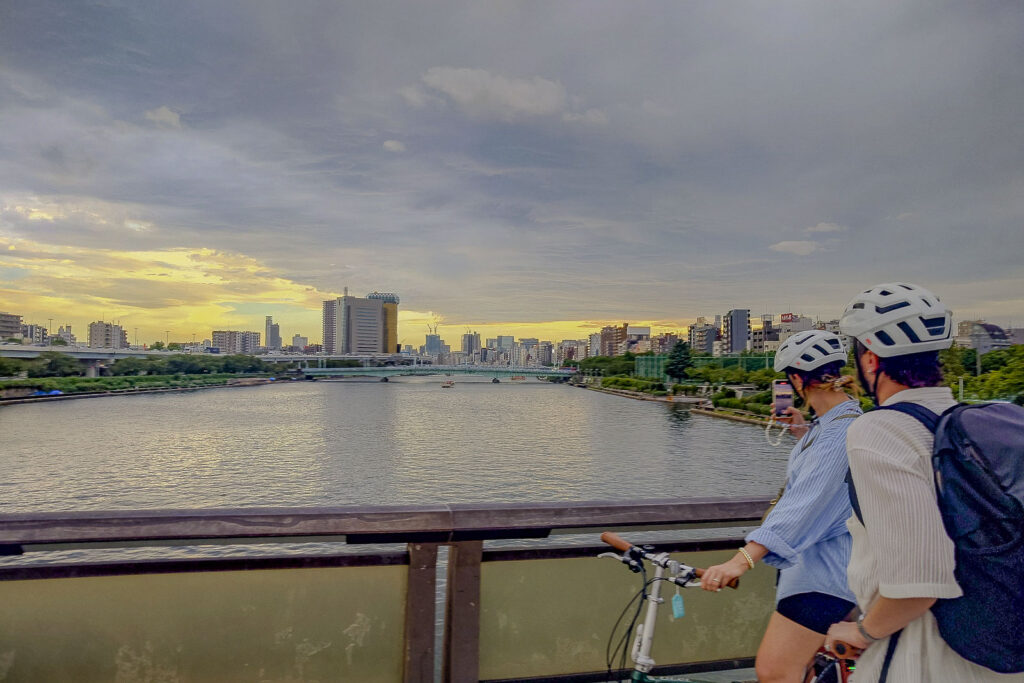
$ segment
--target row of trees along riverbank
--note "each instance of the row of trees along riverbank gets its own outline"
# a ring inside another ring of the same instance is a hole
[[[295,363],[267,363],[253,356],[241,355],[204,355],[172,354],[165,357],[130,358],[120,359],[102,369],[102,376],[93,378],[85,377],[87,368],[82,362],[66,354],[55,351],[48,351],[31,360],[0,358],[0,376],[13,377],[24,376],[0,381],[0,392],[14,393],[8,390],[27,390],[45,392],[59,391],[66,394],[114,391],[197,387],[223,385],[240,376],[269,376],[286,372]]]
[[[740,367],[724,367],[721,361],[705,363],[700,367],[694,367],[693,358],[711,358],[705,354],[692,353],[685,342],[679,342],[666,359],[665,372],[673,382],[667,384],[664,377],[635,377],[636,357],[654,353],[638,354],[627,353],[620,356],[597,356],[567,363],[576,366],[584,374],[600,375],[602,386],[661,395],[668,393],[695,395],[700,384],[718,388],[724,385],[751,385],[761,391],[768,390],[773,379],[781,379],[785,376],[769,368],[747,370]],[[939,354],[945,382],[958,395],[961,379],[964,385],[964,397],[969,400],[1011,399],[1024,406],[1024,345],[1016,345],[1005,349],[995,350],[982,355],[979,366],[974,349],[951,348]],[[755,401],[752,396],[736,400],[755,406],[750,412],[760,412],[761,398]],[[852,354],[843,370],[844,374],[856,375]]]

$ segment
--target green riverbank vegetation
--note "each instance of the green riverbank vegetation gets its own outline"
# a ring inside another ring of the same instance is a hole
[[[184,388],[223,385],[241,376],[251,377],[270,376],[286,373],[294,367],[296,363],[267,363],[254,356],[240,355],[202,355],[174,354],[163,357],[131,358],[120,359],[101,369],[101,377],[85,378],[86,366],[75,358],[56,351],[46,351],[36,359],[26,360],[0,358],[0,376],[11,377],[0,381],[0,392],[23,394],[26,389],[47,393],[57,391],[65,394],[152,389]]]

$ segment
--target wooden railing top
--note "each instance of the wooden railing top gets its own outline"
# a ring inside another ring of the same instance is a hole
[[[452,541],[470,539],[543,537],[552,531],[616,526],[705,525],[732,525],[758,521],[771,500],[764,498],[703,498],[650,500],[642,502],[600,501],[543,503],[447,504],[423,506],[380,506],[158,510],[141,510],[0,514],[0,545],[15,546],[35,544],[124,542],[161,540],[246,539],[288,537],[346,537],[351,542],[373,542],[417,540]]]

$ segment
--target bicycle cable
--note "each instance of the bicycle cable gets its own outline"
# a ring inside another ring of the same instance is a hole
[[[631,637],[643,608],[647,593],[647,588],[655,579],[647,580],[646,575],[646,569],[641,562],[640,569],[642,581],[641,587],[625,606],[612,628],[606,648],[607,680],[611,681],[615,664],[616,655],[621,651],[618,670],[625,670],[627,655],[632,638]],[[623,635],[613,647],[615,632],[634,603],[637,603],[636,609],[630,622]]]
[[[657,581],[667,582],[677,585],[672,577],[666,577],[646,579],[646,572],[642,567],[643,586],[634,595],[624,608],[612,628],[606,648],[606,661],[607,671],[606,680],[611,681],[613,674],[613,668],[616,656],[620,653],[618,670],[623,672],[626,668],[626,661],[634,630],[644,604],[644,599],[640,600],[629,626],[613,649],[614,634],[632,605],[641,597],[646,598],[647,594],[647,588]]]

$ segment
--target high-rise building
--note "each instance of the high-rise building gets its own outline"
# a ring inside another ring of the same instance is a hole
[[[425,339],[424,354],[434,356],[441,354],[444,346],[439,334],[427,334]]]
[[[378,292],[374,291],[367,295],[366,299],[378,299],[382,302],[383,318],[383,351],[387,353],[397,353],[401,350],[398,338],[398,307],[400,300],[397,294]]]
[[[507,336],[499,335],[497,338],[497,348],[503,350],[511,350],[514,346],[515,342],[514,340],[514,336]]]
[[[397,353],[401,350],[398,338],[398,311],[399,297],[392,293],[371,292],[366,298],[350,296],[346,286],[343,297],[323,302],[323,326],[324,348],[327,353],[351,354],[376,353]]]
[[[322,346],[325,353],[330,354],[336,353],[336,340],[335,336],[338,301],[337,299],[323,301],[322,308]]]
[[[475,332],[462,334],[461,352],[466,354],[471,357],[475,354],[478,355],[481,349],[481,341],[480,334]]]
[[[88,347],[99,348],[111,348],[115,349],[124,348],[128,348],[127,332],[120,327],[122,326],[100,321],[89,324],[88,343]]]
[[[748,309],[732,309],[724,316],[722,333],[723,353],[737,354],[747,350],[751,334],[750,313]]]
[[[351,354],[382,353],[384,349],[384,318],[383,303],[381,299],[367,299],[348,295],[346,287],[346,294],[340,298],[336,323],[336,345],[338,353]]]
[[[0,312],[0,342],[9,338],[21,338],[21,315]]]
[[[589,335],[588,340],[587,356],[592,357],[601,355],[601,333],[594,333]]]
[[[261,333],[253,331],[212,331],[212,346],[219,349],[221,353],[230,354],[255,354],[260,346]]]
[[[265,321],[265,344],[268,350],[274,351],[282,349],[282,342],[279,324],[273,322],[272,316],[266,316]]]
[[[623,323],[621,327],[613,326],[606,326],[601,329],[600,350],[600,356],[615,356],[624,354],[628,335],[628,323]]]
[[[719,340],[721,320],[720,316],[716,316],[714,324],[710,323],[706,317],[698,317],[693,325],[688,328],[688,341],[692,351],[712,354],[714,347],[714,342]]]
[[[541,341],[536,347],[536,357],[538,364],[545,366],[549,366],[553,364],[553,344],[549,341]]]
[[[309,345],[308,337],[302,336],[298,334],[295,334],[292,339],[292,347],[299,349],[303,349]]]

